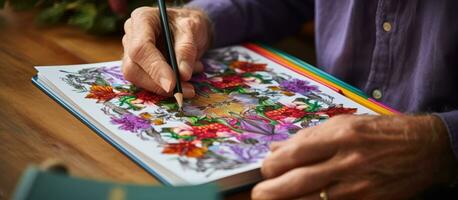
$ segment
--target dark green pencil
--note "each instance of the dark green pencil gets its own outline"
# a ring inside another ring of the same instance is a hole
[[[160,14],[160,18],[162,27],[163,34],[165,38],[165,43],[166,43],[165,47],[167,52],[167,56],[168,62],[171,66],[174,72],[176,80],[176,85],[174,93],[174,97],[175,97],[179,107],[179,110],[182,111],[183,103],[183,94],[181,84],[179,71],[175,53],[172,33],[169,26],[169,22],[168,18],[166,5],[164,1],[165,0],[157,0],[158,5]]]

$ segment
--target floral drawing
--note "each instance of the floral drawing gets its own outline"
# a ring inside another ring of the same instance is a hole
[[[304,80],[293,78],[287,74],[277,72],[268,64],[256,61],[248,54],[232,49],[211,52],[202,60],[205,67],[204,73],[196,75],[191,79],[198,95],[185,101],[184,114],[178,116],[178,108],[174,99],[157,95],[134,86],[124,79],[119,67],[86,68],[75,72],[63,71],[66,75],[61,79],[77,92],[84,94],[86,98],[105,106],[101,111],[109,118],[111,123],[126,134],[133,133],[146,142],[153,142],[162,149],[163,156],[169,156],[185,168],[211,176],[216,171],[233,169],[260,161],[265,157],[272,142],[285,140],[301,129],[319,124],[336,115],[343,114],[356,114],[356,108],[347,108],[342,105],[334,103],[334,98],[320,91],[318,86]]]

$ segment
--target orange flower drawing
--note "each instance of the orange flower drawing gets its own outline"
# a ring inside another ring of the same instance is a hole
[[[110,100],[116,97],[118,95],[112,90],[114,89],[110,86],[104,86],[96,85],[92,85],[90,88],[90,92],[91,93],[87,94],[86,98],[97,99],[97,102],[105,102]]]
[[[190,142],[181,142],[179,143],[167,144],[163,150],[162,153],[167,154],[177,154],[181,156],[184,156],[198,158],[204,156],[207,150],[205,149],[207,148],[202,148],[198,147],[194,144]]]

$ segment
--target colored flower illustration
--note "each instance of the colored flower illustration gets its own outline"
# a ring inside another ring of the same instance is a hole
[[[309,99],[299,98],[295,100],[291,103],[295,106],[296,109],[303,110],[307,112],[316,112],[323,107],[317,102],[319,101],[312,101]]]
[[[229,94],[229,97],[238,101],[246,105],[257,105],[259,103],[259,99],[258,98],[253,96],[254,95],[242,94],[234,92]]]
[[[307,95],[311,92],[317,92],[319,91],[317,86],[311,85],[310,85],[308,81],[297,79],[293,79],[289,80],[285,80],[281,82],[279,86],[284,90],[291,92],[293,92],[298,93],[303,95]]]
[[[200,173],[214,172],[220,170],[229,170],[257,162],[264,158],[269,151],[269,145],[273,142],[285,140],[302,128],[318,125],[329,118],[341,114],[355,114],[357,109],[336,105],[333,98],[319,91],[318,87],[304,80],[290,78],[286,75],[275,71],[266,64],[259,63],[247,53],[231,49],[226,49],[220,52],[210,53],[211,58],[203,58],[204,72],[193,76],[191,82],[196,90],[196,96],[185,100],[183,113],[179,112],[175,101],[134,86],[124,79],[119,66],[114,66],[82,69],[75,72],[61,71],[67,75],[61,79],[76,91],[104,106],[102,110],[112,124],[117,126],[122,133],[138,133],[131,137],[138,137],[146,142],[155,141],[151,148],[162,147],[162,154],[169,156],[179,156],[178,163]],[[143,139],[147,136],[155,140]]]
[[[346,108],[341,106],[337,106],[335,107],[331,107],[327,109],[317,112],[317,114],[325,114],[331,117],[342,114],[355,114],[357,110],[356,108]]]
[[[151,127],[150,122],[147,120],[132,114],[124,114],[126,115],[122,115],[120,118],[116,118],[112,117],[110,121],[114,124],[120,125],[120,129],[135,133],[137,133],[142,130],[145,130]]]
[[[215,77],[211,78],[210,81],[214,87],[221,89],[226,89],[241,86],[243,87],[246,86],[242,77],[238,75],[227,75],[229,76],[225,76]]]
[[[211,124],[195,126],[192,126],[192,131],[194,136],[198,139],[216,138],[220,134],[231,132],[231,129],[225,125],[218,123],[211,123]]]
[[[286,118],[301,118],[303,117],[308,113],[303,110],[302,110],[295,108],[284,106],[282,107],[274,110],[266,111],[265,114],[267,117],[273,120],[282,120]]]
[[[158,95],[155,94],[145,90],[138,91],[135,95],[138,100],[141,100],[142,103],[147,104],[156,104],[163,100],[167,98],[167,97],[162,96]]]
[[[204,66],[206,72],[213,73],[223,73],[228,67],[228,66],[221,62],[217,61],[213,59],[204,59],[202,62]]]
[[[121,71],[119,67],[113,66],[115,67],[102,67],[97,69],[98,72],[103,76],[104,80],[108,82],[113,85],[120,84],[130,84],[124,78]]]
[[[230,64],[230,67],[235,69],[239,71],[240,72],[251,72],[262,71],[266,71],[266,68],[267,64],[261,64],[249,62],[241,61],[235,61]]]
[[[223,93],[211,93],[206,96],[198,96],[189,101],[189,104],[186,104],[186,106],[192,106],[189,108],[184,108],[187,114],[190,110],[195,113],[199,113],[194,109],[199,109],[201,115],[206,115],[212,117],[230,117],[232,113],[240,113],[244,111],[249,105],[244,104],[240,102],[233,98],[232,93],[228,95],[229,94]],[[198,114],[194,116],[199,116]]]
[[[208,82],[208,78],[205,73],[201,73],[199,74],[193,75],[191,79],[192,82],[197,83]]]
[[[205,112],[203,110],[198,107],[194,105],[191,105],[185,104],[185,106],[183,106],[183,110],[185,115],[192,116],[201,116],[205,114]]]
[[[288,138],[290,134],[293,134],[301,128],[290,122],[281,122],[275,125],[259,120],[244,119],[240,119],[240,129],[244,131],[243,135],[238,138],[243,141],[247,139],[247,138],[254,139],[260,142],[265,143],[269,143],[275,141],[279,141],[284,140]]]
[[[89,94],[86,95],[86,98],[97,99],[97,102],[103,102],[108,101],[116,97],[118,95],[112,90],[114,89],[110,86],[93,85],[90,87],[90,91]]]
[[[222,154],[232,154],[228,156],[234,157],[237,161],[244,163],[253,163],[263,158],[269,150],[269,146],[262,144],[246,145],[232,144],[225,144],[222,148],[226,147],[228,149],[225,151],[221,151]]]
[[[168,144],[164,147],[162,153],[167,154],[177,154],[181,156],[193,157],[194,158],[199,158],[204,156],[207,150],[206,148],[197,147],[196,145],[191,142],[182,142],[178,143],[174,143]]]

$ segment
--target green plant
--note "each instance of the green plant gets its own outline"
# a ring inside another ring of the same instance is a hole
[[[6,4],[15,10],[28,10],[38,8],[40,11],[35,18],[35,22],[39,25],[52,25],[60,23],[65,23],[76,26],[90,33],[99,34],[106,34],[116,32],[122,30],[122,24],[128,17],[135,8],[143,6],[154,6],[157,2],[153,0],[0,0],[0,8],[4,8]],[[167,2],[174,5],[181,5],[186,1],[182,0],[178,0],[170,1]]]

